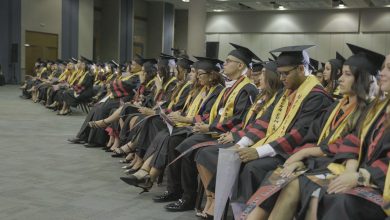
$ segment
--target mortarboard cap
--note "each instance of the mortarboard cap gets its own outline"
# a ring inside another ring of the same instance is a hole
[[[118,68],[119,66],[119,65],[116,61],[112,60],[108,62],[110,63],[108,64],[112,64],[110,65],[114,68]]]
[[[271,55],[273,60],[277,60],[277,56],[271,52],[269,52]]]
[[[264,68],[272,72],[276,73],[277,71],[277,65],[276,61],[271,61],[264,63]]]
[[[222,66],[224,62],[218,59],[213,58],[203,57],[193,56],[199,61],[197,61],[195,66],[193,66],[197,69],[201,69],[207,71],[205,72],[209,72],[213,70],[218,72],[222,69],[221,64]]]
[[[236,49],[234,50],[233,50],[228,54],[237,58],[244,62],[244,64],[248,67],[250,67],[250,65],[252,62],[252,60],[262,61],[261,59],[250,50],[247,48],[233,43],[229,43]]]
[[[135,54],[135,56],[133,60],[133,61],[142,66],[143,64],[143,57],[141,55],[137,54]]]
[[[274,50],[270,51],[272,53],[277,52],[281,52],[277,58],[276,62],[277,62],[278,67],[287,66],[302,65],[300,64],[308,65],[310,61],[309,62],[308,55],[306,51],[306,50],[316,45],[299,45],[297,46],[291,46],[279,48]]]
[[[353,55],[347,59],[344,63],[346,65],[355,66],[369,72],[370,74],[375,75],[377,74],[378,70],[380,70],[383,63],[385,59],[385,56],[381,54],[375,52],[355,45],[347,43],[347,45],[350,49],[352,51]]]
[[[338,52],[336,52],[336,59],[340,60],[340,61],[344,62],[347,60]]]
[[[191,66],[194,62],[186,58],[179,58],[177,62],[177,65],[180,66],[185,69],[190,69]]]
[[[317,71],[319,68],[319,61],[318,61],[314,59],[310,58],[310,62],[309,69],[313,71]]]
[[[255,72],[260,72],[263,68],[263,64],[265,63],[259,62],[255,63],[253,63],[252,66],[252,71]]]

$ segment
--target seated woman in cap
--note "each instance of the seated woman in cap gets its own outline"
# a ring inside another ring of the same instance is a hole
[[[330,94],[336,99],[338,99],[342,98],[342,93],[341,95],[338,86],[338,78],[340,77],[341,73],[341,69],[343,64],[343,60],[335,59],[331,59],[325,63],[325,65],[323,73],[323,79],[325,90]]]
[[[88,101],[92,98],[93,94],[93,77],[90,72],[90,67],[93,62],[85,58],[83,58],[80,63],[79,69],[80,73],[79,77],[74,83],[72,89],[67,90],[64,94],[63,100],[63,104],[62,108],[57,115],[66,115],[71,113],[70,106],[76,107],[79,103]]]
[[[215,179],[219,148],[227,148],[233,146],[233,142],[240,137],[239,133],[245,130],[246,126],[256,119],[260,117],[269,106],[273,103],[278,92],[281,94],[279,90],[284,86],[280,80],[280,76],[276,70],[276,64],[273,60],[261,66],[261,70],[258,65],[255,66],[257,71],[252,72],[256,74],[260,71],[258,88],[261,92],[254,101],[251,107],[250,107],[242,124],[237,125],[228,132],[222,134],[218,140],[219,145],[200,149],[195,158],[200,178],[206,190],[207,201],[205,206],[203,212],[196,214],[205,217],[208,215],[213,215],[214,209],[214,201]]]
[[[365,54],[357,53],[346,60],[343,67],[342,75],[339,80],[341,93],[345,96],[334,108],[330,108],[324,118],[322,125],[318,126],[318,120],[312,125],[311,130],[316,130],[314,126],[323,127],[317,145],[306,145],[301,148],[286,161],[282,170],[277,173],[284,177],[289,177],[295,170],[304,166],[303,160],[310,171],[303,175],[291,181],[281,192],[279,199],[276,194],[268,198],[248,216],[248,219],[267,219],[267,214],[272,210],[270,219],[292,219],[299,204],[301,208],[296,219],[314,219],[319,218],[323,219],[367,219],[359,216],[359,212],[355,210],[355,214],[339,211],[327,216],[319,207],[328,207],[322,205],[328,196],[332,199],[334,193],[345,192],[355,186],[354,179],[358,164],[357,158],[364,156],[359,154],[359,146],[368,134],[363,126],[373,126],[374,121],[378,122],[385,110],[387,104],[376,99],[367,109],[370,74],[381,68],[366,54],[374,52],[364,50]],[[247,204],[253,207],[254,201],[260,196],[253,196]],[[354,102],[355,109],[351,114],[348,109]],[[381,55],[377,54],[378,60],[384,60]],[[382,157],[386,154],[381,152],[377,157]],[[360,138],[354,134],[361,134]],[[367,166],[371,166],[373,159]],[[353,204],[343,203],[348,206]],[[339,217],[342,212],[343,217]],[[277,201],[275,206],[276,197]]]
[[[105,101],[103,100],[95,105],[88,114],[81,128],[76,137],[68,141],[75,143],[84,143],[88,142],[89,145],[96,144],[101,145],[105,145],[107,140],[106,139],[107,135],[105,128],[110,125],[109,131],[112,136],[107,144],[109,148],[113,146],[118,148],[119,144],[119,139],[115,141],[114,131],[113,128],[119,127],[118,123],[114,123],[119,119],[119,114],[121,110],[120,102],[127,101],[132,98],[132,103],[136,102],[140,102],[140,97],[144,94],[148,93],[152,87],[153,83],[152,79],[156,76],[157,70],[155,66],[155,62],[152,60],[143,63],[143,67],[135,63],[132,66],[133,73],[130,75],[129,79],[124,81],[120,80],[114,80],[108,85],[109,92]],[[141,84],[135,93],[133,92],[138,84],[138,80],[140,80]],[[114,109],[119,107],[119,109],[114,110]],[[101,120],[94,121],[94,120],[99,119]]]
[[[213,65],[211,65],[205,61],[197,61],[191,71],[193,80],[198,80],[200,88],[200,92],[197,92],[187,97],[185,108],[180,111],[174,111],[167,115],[167,116],[173,123],[172,133],[167,130],[161,131],[154,137],[148,137],[153,139],[153,140],[144,157],[145,162],[140,170],[132,175],[128,178],[120,178],[124,181],[130,184],[143,188],[147,190],[151,188],[154,182],[166,164],[167,150],[167,144],[173,138],[181,136],[185,137],[190,135],[193,132],[191,126],[200,121],[206,121],[216,98],[223,88],[223,82],[222,77],[218,72],[213,69]]]

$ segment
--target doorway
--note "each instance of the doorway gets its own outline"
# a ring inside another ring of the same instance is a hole
[[[31,31],[26,31],[25,36],[25,59],[26,75],[34,76],[33,69],[35,63],[38,58],[40,58],[43,60],[50,60],[55,61],[58,57],[58,35],[56,34],[47,33]]]

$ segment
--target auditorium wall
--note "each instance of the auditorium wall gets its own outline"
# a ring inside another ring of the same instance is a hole
[[[228,43],[231,42],[237,43],[251,48],[263,59],[270,57],[268,51],[283,46],[305,44],[313,44],[318,46],[309,50],[310,55],[314,58],[324,61],[335,56],[336,50],[346,57],[352,54],[345,44],[347,42],[363,46],[384,54],[390,54],[390,17],[389,8],[384,9],[338,10],[298,11],[280,11],[217,13],[208,13],[206,28],[207,35],[205,41],[212,42],[219,42],[219,57],[223,59],[232,48]]]

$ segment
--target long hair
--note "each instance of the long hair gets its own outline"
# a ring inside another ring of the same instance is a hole
[[[328,82],[324,80],[323,84],[325,88],[325,89],[329,94],[333,94],[338,85],[338,79],[340,75],[342,66],[337,65],[334,63],[330,61],[329,62],[330,66],[331,64],[331,71],[330,78]]]
[[[145,82],[144,80],[143,85],[145,85],[156,76],[157,72],[157,69],[155,65],[151,63],[148,63],[148,62],[143,65],[145,73],[146,73],[145,78]]]
[[[161,79],[162,77],[162,85],[163,85],[167,82],[168,82],[171,77],[169,69],[169,66],[167,65],[158,65],[158,71],[157,71],[160,77]]]
[[[354,66],[350,66],[351,71],[354,77],[354,82],[351,89],[354,94],[356,95],[357,99],[357,106],[355,111],[354,111],[352,116],[348,122],[347,127],[348,128],[343,131],[343,135],[344,134],[350,133],[353,129],[355,129],[358,124],[359,121],[363,121],[362,114],[363,116],[369,103],[370,76],[371,76],[369,72],[365,71]]]
[[[280,79],[280,74],[267,69],[266,68],[264,73],[263,71],[264,77],[264,83],[266,84],[265,88],[261,93],[256,100],[256,102],[260,99],[264,98],[263,102],[256,106],[255,112],[257,112],[261,111],[264,106],[279,90],[283,88],[283,85],[281,80]]]

